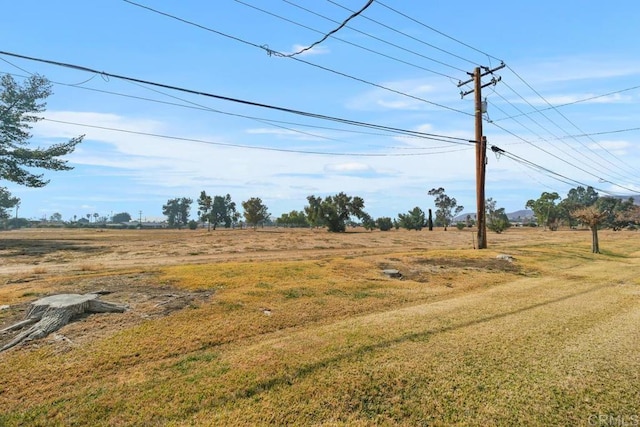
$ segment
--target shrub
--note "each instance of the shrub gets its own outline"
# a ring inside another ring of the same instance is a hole
[[[393,222],[391,218],[389,217],[381,217],[376,220],[376,221],[378,228],[382,231],[389,231],[393,226]]]

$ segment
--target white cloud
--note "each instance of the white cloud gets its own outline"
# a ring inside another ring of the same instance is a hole
[[[368,165],[362,163],[354,162],[349,162],[347,163],[339,163],[329,164],[325,165],[324,170],[329,173],[350,173],[367,172],[372,171],[372,168]]]
[[[310,49],[299,54],[302,55],[307,56],[316,55],[323,55],[331,53],[327,46],[320,44],[315,46]],[[302,51],[304,49],[308,48],[308,45],[294,44],[290,52],[286,54],[291,54]]]

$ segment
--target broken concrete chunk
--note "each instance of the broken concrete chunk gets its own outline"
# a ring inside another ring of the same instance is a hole
[[[402,276],[402,275],[399,270],[393,269],[385,269],[382,273],[389,277],[394,278],[401,278]]]
[[[507,254],[499,254],[495,257],[498,259],[505,260],[509,262],[512,262],[516,259],[512,256]]]

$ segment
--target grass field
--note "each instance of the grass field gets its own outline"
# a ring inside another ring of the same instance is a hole
[[[155,426],[223,425],[422,426],[543,426],[640,425],[640,233],[601,231],[601,254],[590,253],[590,231],[563,230],[554,232],[526,228],[489,235],[489,250],[473,250],[473,232],[453,230],[328,233],[322,230],[260,229],[256,230],[174,231],[19,230],[0,234],[0,307],[0,329],[22,319],[30,301],[50,294],[111,291],[101,299],[129,304],[129,311],[81,317],[45,339],[23,344],[0,354],[0,425]],[[381,271],[388,268],[399,269],[403,279],[389,278]],[[512,254],[514,262],[496,259],[497,254]],[[10,340],[14,333],[0,336],[0,346]]]

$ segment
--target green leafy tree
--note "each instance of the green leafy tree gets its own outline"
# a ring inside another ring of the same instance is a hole
[[[236,204],[231,199],[230,193],[223,196],[216,196],[213,198],[213,202],[211,210],[211,222],[215,230],[218,224],[223,224],[226,228],[230,228],[234,222],[236,211]]]
[[[617,214],[616,221],[623,227],[630,227],[635,228],[640,225],[640,206],[634,204],[634,205],[629,208]]]
[[[545,227],[549,227],[551,231],[557,230],[561,216],[561,209],[556,201],[557,201],[561,198],[557,192],[548,193],[550,192],[543,192],[539,198],[535,200],[531,199],[527,201],[525,207],[532,210],[539,225],[543,225]]]
[[[180,198],[169,199],[167,203],[162,208],[163,215],[167,216],[167,221],[170,227],[180,229],[188,224],[191,206],[193,199],[184,197]]]
[[[420,207],[415,207],[406,214],[399,214],[398,217],[399,226],[408,230],[413,230],[420,231],[426,224],[426,218],[425,213]]]
[[[444,226],[445,232],[452,221],[454,217],[460,213],[464,208],[463,206],[457,204],[457,200],[446,195],[444,188],[440,187],[441,188],[433,188],[429,190],[428,194],[435,197],[434,203],[437,208],[436,213],[436,222]]]
[[[346,231],[346,226],[351,217],[354,216],[362,220],[367,215],[364,211],[364,201],[361,197],[355,196],[348,196],[343,191],[335,195],[325,197],[318,205],[319,198],[310,195],[307,199],[310,204],[305,208],[305,212],[313,212],[315,224],[325,224],[330,232],[342,232]]]
[[[309,227],[309,223],[306,216],[304,212],[295,210],[290,211],[292,212],[287,213],[283,213],[280,217],[276,219],[276,223],[278,226],[289,227]]]
[[[485,203],[487,227],[490,230],[495,232],[499,234],[510,227],[511,224],[505,212],[505,208],[496,208],[496,202],[492,198],[488,198]],[[468,216],[468,220],[471,218]]]
[[[263,222],[268,219],[269,215],[267,206],[263,204],[262,199],[255,197],[241,203],[244,210],[244,217],[248,225],[253,225],[254,229],[256,228],[259,223]]]
[[[599,196],[593,187],[589,186],[586,188],[579,186],[578,187],[571,189],[568,193],[566,198],[559,203],[559,210],[560,208],[559,216],[568,222],[571,227],[576,226],[577,219],[571,214],[576,210],[594,205],[598,200]]]
[[[601,221],[599,225],[605,228],[610,228],[614,230],[619,230],[628,225],[628,221],[624,220],[625,213],[632,211],[635,205],[632,197],[626,200],[618,198],[610,197],[600,197],[595,205],[599,211],[605,214],[605,216]]]
[[[20,199],[12,196],[10,192],[4,187],[0,187],[0,219],[9,219],[9,214],[8,210],[20,205]]]
[[[375,229],[376,227],[376,222],[370,215],[365,212],[360,219],[361,219],[362,226],[367,230],[370,231]]]
[[[114,223],[123,223],[131,221],[132,218],[130,214],[126,212],[122,212],[114,215],[113,214],[112,221]]]
[[[49,220],[52,222],[61,222],[62,220],[62,216],[59,212],[55,212],[57,213],[51,214]]]
[[[307,217],[307,220],[312,227],[320,227],[325,225],[321,207],[322,203],[322,198],[311,195],[307,197],[308,205],[304,207],[304,211]]]
[[[45,99],[52,94],[50,82],[42,76],[34,75],[25,80],[22,85],[18,83],[10,76],[6,74],[0,77],[0,179],[29,187],[43,187],[48,183],[43,174],[37,174],[34,170],[41,169],[57,171],[63,171],[73,169],[61,157],[73,152],[75,148],[82,140],[83,136],[72,139],[66,142],[52,145],[48,147],[29,148],[29,141],[32,136],[30,132],[33,124],[43,119],[38,113],[45,111],[46,104]]]
[[[377,227],[382,231],[388,231],[395,226],[394,225],[392,218],[388,217],[381,217],[376,220]]]
[[[205,191],[201,191],[200,195],[197,201],[198,205],[198,215],[200,219],[203,223],[206,222],[208,226],[208,232],[211,228],[211,213],[213,202],[211,196],[207,195]]]

